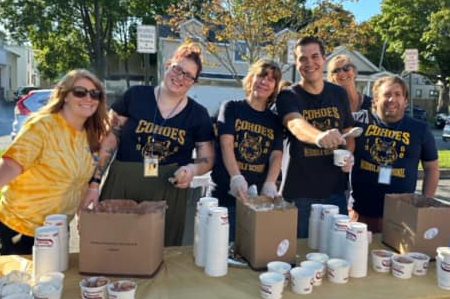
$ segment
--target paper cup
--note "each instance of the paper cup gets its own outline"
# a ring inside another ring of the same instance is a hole
[[[323,253],[315,252],[311,252],[306,255],[306,259],[311,261],[315,261],[320,262],[325,265],[326,265],[327,261],[328,261],[329,257],[327,254]]]
[[[290,279],[290,275],[291,265],[285,262],[279,261],[271,261],[273,262],[269,262],[267,265],[268,272],[274,272],[282,274],[285,278],[284,286],[288,286],[287,285]]]
[[[135,297],[135,293],[137,288],[137,284],[135,282],[128,280],[121,280],[108,284],[107,288],[108,292],[108,298],[111,299],[134,299]]]
[[[347,283],[349,279],[350,265],[348,261],[341,259],[331,259],[327,261],[327,275],[329,280],[334,283],[342,284]]]
[[[90,278],[85,278],[80,282],[81,298],[84,299],[90,299],[94,298],[99,299],[107,299],[107,293],[106,288],[110,281],[105,277],[88,277]]]
[[[62,290],[63,286],[50,282],[40,282],[33,286],[32,291],[33,295],[35,299],[61,299],[62,297]]]
[[[413,275],[420,276],[422,276],[426,275],[428,270],[429,266],[430,257],[427,255],[423,253],[417,252],[411,252],[407,254],[410,257],[414,260]]]
[[[313,269],[315,273],[313,284],[315,286],[320,286],[322,283],[323,278],[326,272],[325,271],[325,265],[320,262],[314,261],[304,261],[300,263],[300,265],[301,267]]]
[[[436,264],[437,274],[438,286],[443,289],[448,290],[450,290],[450,263],[446,262],[445,261],[443,257],[437,254],[436,259]]]
[[[371,253],[372,267],[374,271],[384,273],[388,273],[391,271],[392,257],[394,254],[394,252],[386,250],[380,249],[376,249],[371,251]]]
[[[300,267],[296,267],[290,270],[291,282],[292,291],[295,293],[300,294],[308,294],[312,292],[314,280],[315,272],[313,269],[309,268]]]
[[[341,167],[345,165],[345,160],[351,156],[351,152],[349,150],[341,149],[337,149],[333,151],[334,163],[334,165]]]
[[[406,255],[393,255],[392,260],[392,274],[396,277],[402,279],[407,279],[411,278],[414,266],[414,260],[410,257]]]
[[[273,272],[266,272],[259,275],[260,285],[260,294],[263,299],[277,299],[281,298],[284,286],[285,276],[279,273]]]

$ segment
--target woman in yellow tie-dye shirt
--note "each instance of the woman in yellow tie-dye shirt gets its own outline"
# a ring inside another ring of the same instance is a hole
[[[105,134],[108,123],[104,88],[100,80],[87,70],[72,70],[55,87],[48,104],[28,120],[16,138],[0,160],[0,254],[31,254],[34,232],[37,227],[42,226],[46,216],[50,214],[66,214],[71,218],[76,212],[80,202],[87,192],[99,192],[95,190],[88,190],[88,181],[95,167],[94,154],[98,151],[101,139]]]

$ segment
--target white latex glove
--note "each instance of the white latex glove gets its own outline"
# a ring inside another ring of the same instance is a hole
[[[340,145],[344,145],[346,144],[346,140],[342,136],[338,129],[331,129],[320,133],[316,138],[315,142],[318,147],[327,149],[336,148]]]
[[[354,157],[352,153],[351,153],[349,157],[348,157],[344,160],[345,164],[341,167],[341,170],[346,173],[349,173],[351,171],[354,164]]]
[[[230,189],[229,193],[233,196],[237,198],[239,197],[240,198],[246,200],[248,196],[247,191],[248,193],[248,184],[244,177],[241,175],[236,175],[231,177],[230,182]]]
[[[276,184],[273,182],[264,182],[263,187],[262,185],[261,195],[264,195],[268,197],[274,198],[279,195],[278,193]]]
[[[189,187],[192,180],[194,176],[194,168],[195,166],[191,164],[187,164],[189,165],[182,166],[175,171],[173,178],[174,183],[177,188],[179,188],[184,189]]]

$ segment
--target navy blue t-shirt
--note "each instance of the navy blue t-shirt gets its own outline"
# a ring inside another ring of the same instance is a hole
[[[161,115],[157,105],[154,93],[154,87],[150,86],[133,86],[127,90],[122,98],[118,100],[112,105],[112,109],[120,115],[127,117],[128,119],[123,128],[121,135],[116,159],[120,161],[138,162],[143,161],[143,156],[144,152],[153,151],[154,155],[158,155],[161,165],[175,163],[181,165],[185,165],[192,162],[192,152],[197,142],[214,141],[214,136],[212,123],[206,109],[189,97],[188,102],[182,111],[168,119],[164,119]]]
[[[289,163],[283,189],[283,196],[288,199],[303,198],[323,199],[333,194],[345,192],[347,184],[346,174],[338,167],[333,164],[333,150],[319,148],[315,145],[301,142],[289,132],[288,136],[289,152]],[[352,116],[346,91],[341,87],[325,81],[324,90],[319,94],[311,94],[305,90],[298,84],[280,93],[276,102],[277,110],[281,120],[288,114],[293,112],[300,113],[302,117],[318,129],[322,131],[335,128],[342,132],[346,128],[352,127],[354,122]]]
[[[256,184],[260,192],[268,171],[270,154],[275,150],[282,150],[282,126],[275,114],[271,110],[259,111],[252,108],[245,99],[240,101],[230,101],[225,103],[221,106],[218,118],[218,130],[219,136],[226,134],[234,135],[234,153],[241,173],[245,178],[249,185]],[[219,144],[216,153],[216,162],[213,169],[212,176],[214,182],[217,186],[217,191],[223,194],[227,194],[229,189],[229,184],[230,178],[223,162],[221,149]]]
[[[352,172],[352,178],[353,196],[355,200],[354,209],[362,215],[372,217],[383,217],[384,197],[386,193],[414,193],[416,189],[418,167],[419,161],[433,161],[438,158],[435,140],[427,124],[407,116],[397,123],[389,124],[384,123],[373,113],[370,124],[357,124],[365,129],[362,136],[356,139],[355,162]],[[382,164],[392,168],[391,183],[387,184],[378,183],[379,171]]]

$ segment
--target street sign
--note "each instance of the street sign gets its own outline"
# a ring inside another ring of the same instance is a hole
[[[142,53],[156,53],[156,30],[155,26],[149,25],[138,25],[137,30],[137,52]]]
[[[419,70],[419,56],[418,49],[406,49],[404,54],[405,71],[415,72]]]
[[[295,47],[297,40],[288,40],[287,43],[287,63],[290,64],[295,64]]]

